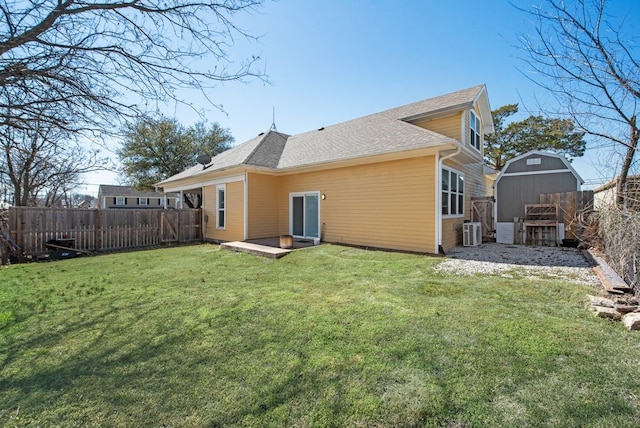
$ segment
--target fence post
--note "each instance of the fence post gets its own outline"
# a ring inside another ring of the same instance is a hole
[[[23,207],[15,207],[15,217],[16,235],[14,239],[16,243],[20,248],[24,249],[24,242],[22,234],[22,225],[24,212]]]
[[[97,208],[95,210],[94,237],[94,241],[95,251],[99,251],[102,247],[102,220],[101,209]]]
[[[182,235],[181,226],[182,210],[179,210],[178,212],[176,225],[177,231],[177,236],[178,244],[181,244]]]

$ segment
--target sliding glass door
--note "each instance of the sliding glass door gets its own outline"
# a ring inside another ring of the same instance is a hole
[[[290,193],[290,224],[291,234],[296,237],[303,238],[320,238],[320,227],[319,192],[305,192],[303,193]]]

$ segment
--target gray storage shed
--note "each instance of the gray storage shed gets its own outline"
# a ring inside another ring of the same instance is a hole
[[[579,191],[584,182],[568,161],[563,155],[541,151],[531,151],[508,161],[494,182],[494,194],[496,199],[494,216],[496,223],[496,240],[500,243],[514,243],[514,218],[524,218],[526,204],[539,204],[541,194]]]

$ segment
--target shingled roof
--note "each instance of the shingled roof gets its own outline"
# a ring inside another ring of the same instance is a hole
[[[107,197],[155,197],[155,198],[164,196],[164,194],[159,192],[153,191],[144,191],[138,190],[133,187],[128,186],[110,185],[99,185],[99,195]]]
[[[292,136],[274,131],[269,131],[218,155],[207,165],[197,165],[169,178],[158,185],[215,171],[244,165],[277,170],[288,169],[410,150],[433,147],[455,141],[448,137],[411,124],[410,122],[431,115],[452,110],[470,108],[482,93],[486,90],[484,84],[474,87],[417,102],[315,130]]]

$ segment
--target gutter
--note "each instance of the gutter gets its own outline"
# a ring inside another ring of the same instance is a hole
[[[442,156],[440,151],[437,155],[436,190],[437,191],[436,196],[436,236],[437,246],[435,249],[437,254],[444,254],[444,250],[442,246],[442,181],[441,177],[443,164],[443,161],[460,154],[462,150],[462,146],[458,146],[453,152]]]

